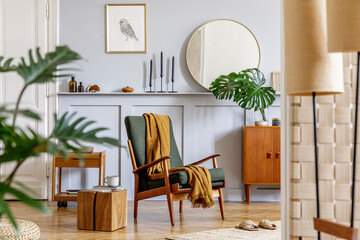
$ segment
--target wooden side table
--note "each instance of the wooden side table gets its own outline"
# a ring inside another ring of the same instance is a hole
[[[127,223],[127,190],[123,190],[114,192],[99,192],[88,190],[78,192],[77,222],[78,229],[88,230],[107,231],[113,231],[120,228],[126,227]]]
[[[99,168],[99,185],[104,184],[105,170],[105,162],[106,151],[101,152],[96,152],[89,154],[83,154],[83,158],[84,160],[83,165],[80,165],[80,161],[79,158],[76,154],[72,153],[69,154],[68,159],[64,159],[62,156],[58,155],[54,156],[53,161],[53,166],[52,187],[52,201],[58,201],[58,206],[66,205],[66,201],[77,201],[77,195],[70,195],[65,192],[61,192],[62,171],[62,167],[73,168]],[[56,170],[57,166],[59,169],[59,192],[55,194],[55,188]],[[101,170],[104,172],[102,177]]]

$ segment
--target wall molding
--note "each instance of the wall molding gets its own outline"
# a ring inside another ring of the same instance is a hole
[[[58,93],[59,115],[74,108],[79,109],[85,108],[102,112],[95,117],[100,127],[104,124],[104,116],[111,114],[101,110],[103,106],[119,107],[119,115],[117,119],[113,119],[112,125],[117,127],[123,145],[126,145],[127,137],[124,122],[125,117],[129,115],[140,115],[145,112],[154,112],[168,115],[172,118],[174,129],[174,134],[185,165],[217,152],[223,153],[223,157],[219,158],[218,165],[224,169],[227,179],[227,186],[224,190],[225,200],[234,201],[244,201],[242,178],[241,161],[242,155],[241,151],[242,141],[242,128],[245,124],[245,111],[231,101],[218,101],[210,94],[129,94],[68,94]],[[118,166],[114,163],[115,159],[107,159],[107,174],[120,174],[121,184],[129,190],[128,198],[132,200],[134,184],[130,159],[126,151],[117,149],[105,149],[117,158],[119,168],[115,170],[110,165]],[[63,184],[64,188],[75,188],[85,184],[91,185],[91,170],[82,171],[88,177],[82,178],[78,174]],[[253,199],[259,201],[268,201],[280,200],[280,191],[269,194],[269,190],[258,190],[254,189],[252,195]],[[204,166],[213,167],[210,162]],[[70,174],[64,170],[65,175]],[[87,111],[82,110],[82,115]],[[279,110],[275,106],[274,111]],[[62,176],[65,181],[66,177]]]

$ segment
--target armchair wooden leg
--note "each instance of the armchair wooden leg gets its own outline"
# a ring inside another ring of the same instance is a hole
[[[220,207],[221,215],[223,220],[225,219],[225,215],[224,208],[223,197],[222,190],[221,188],[217,191],[219,191],[219,197],[218,199]]]
[[[183,200],[180,200],[179,205],[179,212],[182,213],[183,211]]]
[[[173,206],[173,195],[171,191],[171,187],[169,177],[168,166],[166,162],[167,161],[164,161],[162,162],[165,174],[164,181],[165,179],[165,186],[167,198],[168,205],[170,217],[172,227],[173,226],[175,225],[174,217]]]
[[[134,219],[138,218],[137,217],[138,207],[138,197],[137,197],[139,186],[138,188],[139,184],[139,178],[138,174],[135,174],[135,182],[134,197]]]
[[[172,226],[176,225],[175,224],[174,218],[173,205],[173,198],[172,193],[167,193],[167,199],[169,211],[171,223]]]
[[[135,197],[134,200],[134,219],[138,218],[137,217],[138,205],[138,201]]]

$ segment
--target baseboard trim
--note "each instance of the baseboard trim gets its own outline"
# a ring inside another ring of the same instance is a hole
[[[276,188],[266,188],[265,186],[259,185],[258,184],[259,188],[255,187],[255,185],[252,189],[251,194],[251,201],[257,202],[276,202],[280,201],[280,190]],[[244,190],[243,188],[224,188],[223,191],[224,201],[229,201],[240,202],[245,201],[245,197]],[[166,196],[158,196],[160,197],[155,197],[147,200],[166,200]],[[128,200],[133,200],[133,192],[130,190],[128,190]],[[213,200],[217,201],[217,198]]]

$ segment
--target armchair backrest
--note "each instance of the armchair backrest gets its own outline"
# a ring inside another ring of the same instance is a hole
[[[127,132],[128,138],[131,141],[134,152],[135,157],[137,166],[138,167],[142,166],[147,163],[146,154],[146,124],[144,116],[127,116],[125,119],[125,124]],[[170,155],[171,157],[170,162],[171,168],[183,166],[183,163],[180,157],[177,146],[175,140],[173,132],[171,119],[169,117],[170,125]]]

